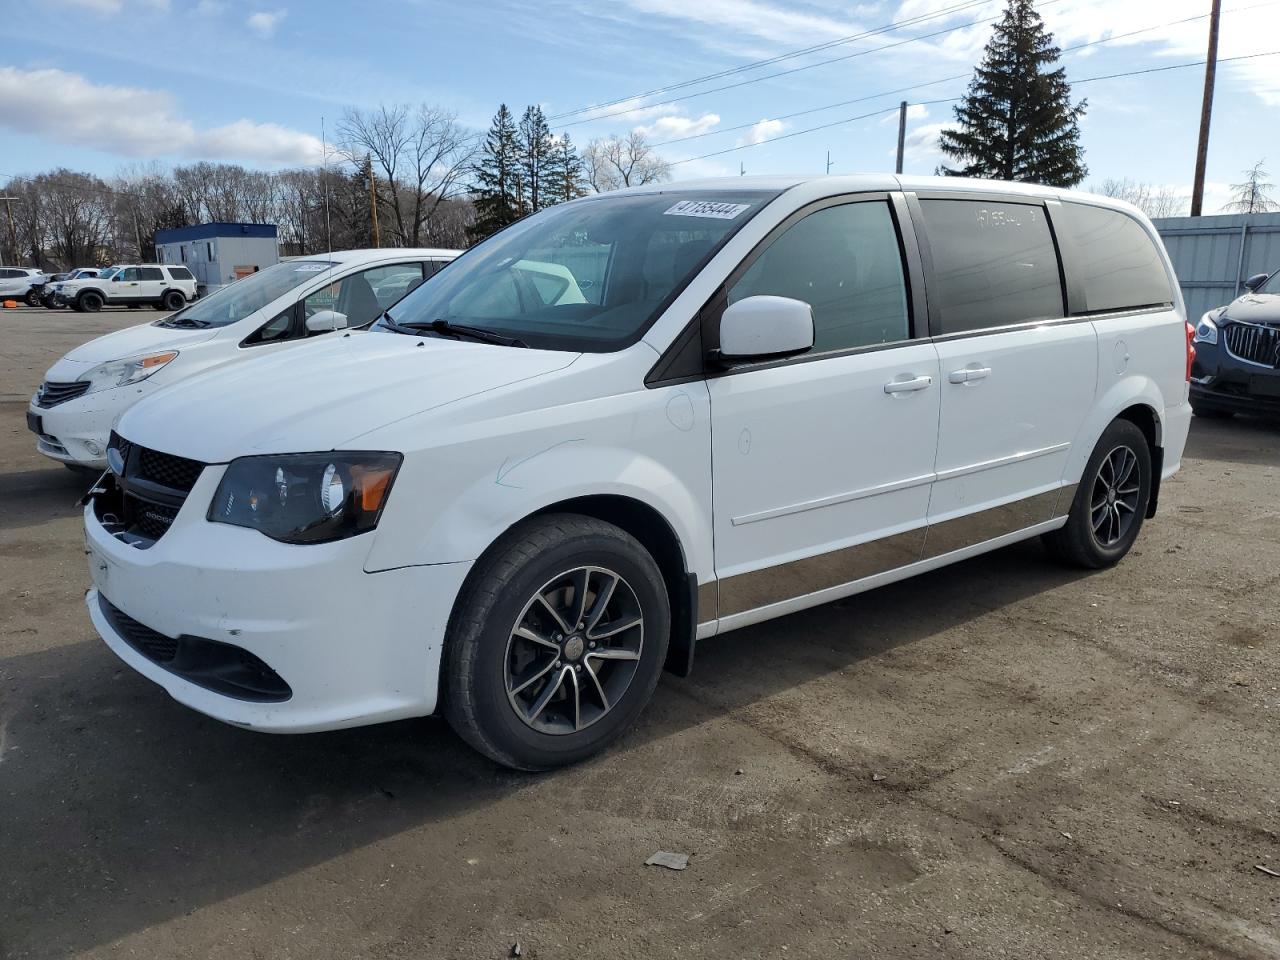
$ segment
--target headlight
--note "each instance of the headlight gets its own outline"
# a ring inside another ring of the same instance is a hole
[[[327,542],[361,534],[375,528],[402,458],[397,452],[337,452],[325,453],[247,457],[230,462],[214,496],[207,515],[207,520],[251,528],[282,542],[300,544]]]
[[[77,379],[90,382],[88,392],[140,382],[155,373],[178,356],[178,351],[167,351],[160,353],[151,354],[103,363]]]
[[[1200,343],[1216,344],[1218,340],[1218,328],[1212,315],[1215,311],[1210,311],[1205,313],[1197,325],[1193,342]]]

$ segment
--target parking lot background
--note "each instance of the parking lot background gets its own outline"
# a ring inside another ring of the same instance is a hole
[[[782,957],[1111,958],[1280,956],[1280,879],[1257,868],[1280,872],[1280,666],[1280,429],[1260,421],[1195,421],[1183,472],[1164,487],[1160,511],[1119,568],[1091,574],[1053,566],[1035,541],[837,603],[701,643],[691,678],[665,677],[638,728],[600,758],[558,773],[527,777],[498,768],[464,747],[437,718],[291,738],[235,730],[187,710],[125,666],[95,637],[82,605],[87,581],[78,508],[85,481],[38,455],[23,422],[27,400],[50,362],[79,341],[158,316],[149,311],[61,312],[0,310],[0,957],[499,958],[517,944],[535,958]],[[683,873],[642,865],[658,849],[692,856]]]

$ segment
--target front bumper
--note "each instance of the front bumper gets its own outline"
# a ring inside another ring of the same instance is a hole
[[[39,406],[33,398],[28,407],[28,414],[39,418],[40,430],[36,435],[37,451],[58,462],[101,470],[107,469],[105,454],[111,429],[118,416],[141,396],[141,391],[132,394],[124,387],[94,392],[47,408]]]
[[[1196,358],[1193,364],[1190,396],[1193,406],[1249,414],[1280,415],[1280,368],[1247,361],[1233,356],[1226,348],[1221,333],[1218,344],[1196,343]]]
[[[266,732],[304,732],[327,730],[429,714],[435,710],[441,650],[450,611],[470,565],[463,563],[409,567],[367,574],[363,566],[376,532],[332,543],[301,546],[278,543],[252,530],[207,522],[204,514],[224,467],[206,467],[168,531],[145,550],[127,544],[106,531],[91,503],[84,513],[86,543],[93,585],[85,598],[90,617],[100,636],[123,661],[164,688],[178,702],[224,722]],[[145,647],[132,643],[104,611],[99,596],[133,621],[168,639],[192,638],[243,649],[281,678],[290,693],[282,702],[258,702],[211,688],[205,676],[183,673],[149,655]]]

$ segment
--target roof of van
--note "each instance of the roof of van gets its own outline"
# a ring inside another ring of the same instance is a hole
[[[988,192],[1086,202],[1136,212],[1132,206],[1120,200],[1083,192],[1029,183],[950,177],[906,176],[884,173],[867,173],[850,175],[734,176],[654,183],[619,191],[627,193],[700,193],[762,191],[777,194],[801,186],[827,194],[896,190],[917,191],[926,190],[977,193]]]

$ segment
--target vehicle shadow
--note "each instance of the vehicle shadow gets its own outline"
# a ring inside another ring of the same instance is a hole
[[[1268,466],[1280,466],[1280,420],[1251,417],[1238,416],[1228,419],[1208,419],[1201,417],[1193,417],[1185,453],[1188,458],[1219,462],[1230,462]]]
[[[441,825],[556,777],[571,782],[551,816],[574,817],[574,769],[535,777],[506,771],[473,753],[437,718],[307,736],[275,737],[245,732],[201,717],[171,701],[161,690],[123,666],[98,641],[84,641],[0,661],[0,948],[24,956],[68,956],[273,882],[405,831],[429,831],[414,842],[427,846],[450,843]],[[1033,541],[905,582],[701,643],[691,678],[666,678],[638,727],[595,764],[625,764],[633,750],[662,751],[674,734],[899,647],[910,645],[1083,575],[1050,564]],[[457,882],[442,868],[438,883]]]
[[[95,478],[87,473],[75,472],[51,463],[48,467],[23,471],[0,473],[0,531],[10,530],[45,523],[52,519],[79,516],[83,509],[76,504],[91,486]]]

